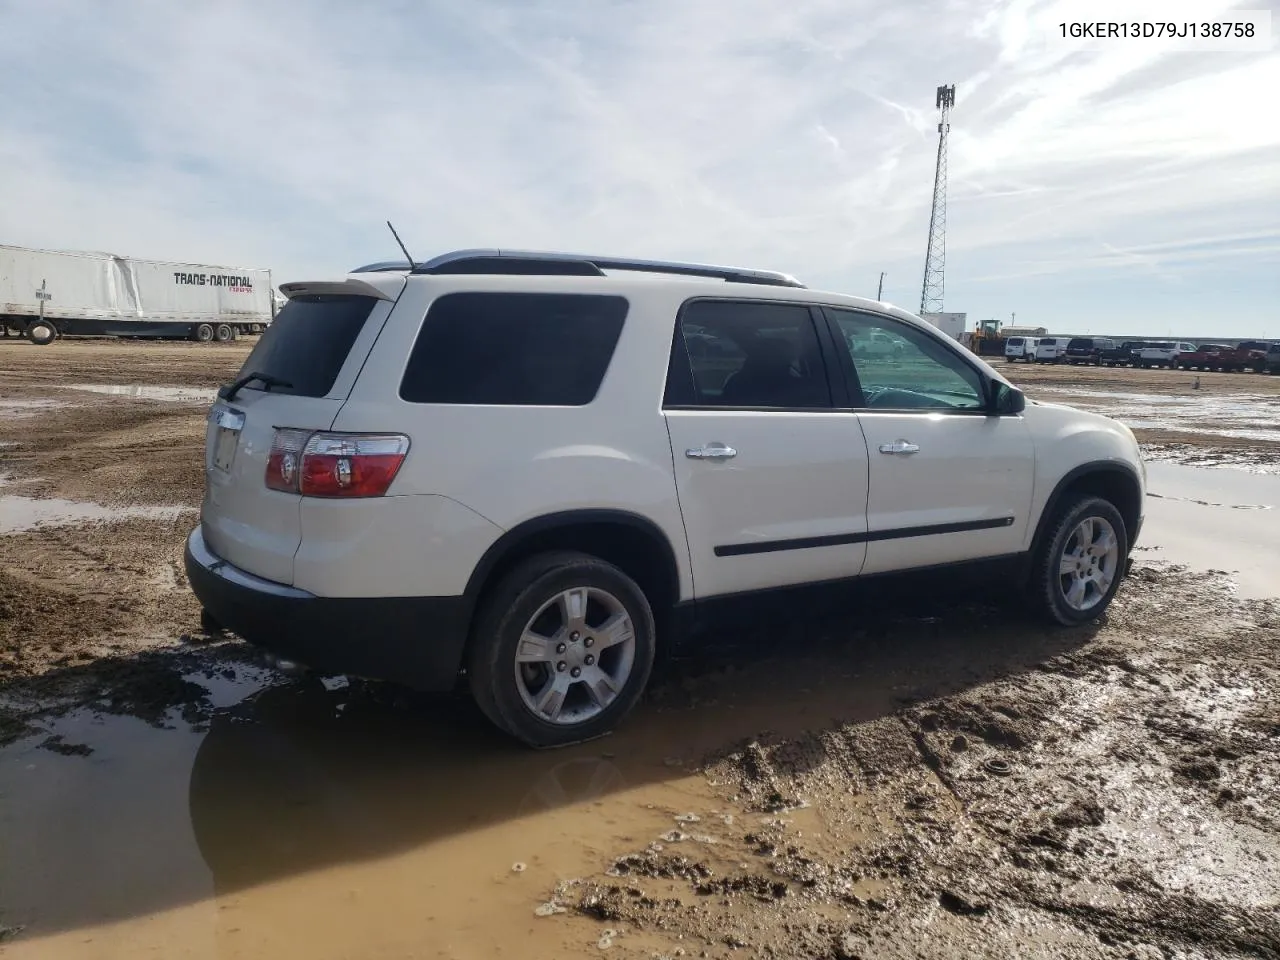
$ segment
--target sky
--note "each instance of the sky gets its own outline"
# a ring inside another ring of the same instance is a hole
[[[703,261],[786,271],[813,287],[873,297],[884,270],[884,300],[919,310],[937,144],[935,87],[956,84],[949,148],[945,309],[1061,333],[1280,337],[1280,1],[1084,0],[472,0],[252,0],[112,0],[0,0],[0,243],[271,269],[276,282],[337,276],[363,263],[401,256],[384,224],[392,219],[417,260],[455,248],[501,246]],[[1228,19],[1234,9],[1271,12],[1271,49],[1185,52],[1153,38],[1085,50],[1057,34],[1064,20]]]

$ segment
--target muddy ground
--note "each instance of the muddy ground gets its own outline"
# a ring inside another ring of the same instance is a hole
[[[46,350],[0,340],[0,532],[0,600],[0,811],[0,953],[20,957],[134,957],[141,951],[226,956],[547,956],[864,958],[933,957],[1280,957],[1280,605],[1241,599],[1225,576],[1178,567],[1147,551],[1104,620],[1076,631],[1043,630],[1007,607],[998,584],[958,593],[897,595],[821,621],[765,625],[733,647],[665,670],[632,720],[612,738],[546,755],[517,750],[490,733],[466,701],[406,696],[385,685],[287,680],[271,673],[237,641],[203,634],[180,567],[181,545],[200,499],[203,401],[87,392],[70,386],[212,388],[235,372],[248,346],[61,342]],[[1271,406],[1280,402],[1280,377],[1214,374],[1180,372],[1002,366],[1033,397],[1129,413],[1153,455],[1186,463],[1233,463],[1265,472],[1280,459]],[[86,500],[113,508],[113,518],[64,522]],[[46,526],[19,531],[53,497]]]

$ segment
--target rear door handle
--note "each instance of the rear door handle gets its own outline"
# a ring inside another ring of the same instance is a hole
[[[879,446],[879,450],[882,454],[897,455],[909,455],[919,452],[920,446],[905,440],[900,439],[892,442],[883,444]]]
[[[737,456],[737,450],[720,442],[713,442],[700,447],[690,448],[685,451],[686,457],[692,459],[709,459],[716,460],[729,459]]]

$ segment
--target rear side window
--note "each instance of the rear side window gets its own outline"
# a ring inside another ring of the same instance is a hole
[[[628,301],[618,296],[511,293],[456,293],[442,296],[431,305],[413,348],[400,389],[400,398],[413,403],[533,406],[584,406],[594,399],[610,363],[628,311]]]
[[[808,306],[798,304],[700,299],[687,303],[681,312],[674,341],[664,404],[668,407],[710,407],[740,409],[825,409],[833,404],[814,322]]]
[[[1087,338],[1074,338],[1068,344],[1068,349],[1088,349],[1092,347],[1093,343],[1091,339]]]
[[[270,324],[242,366],[239,376],[254,373],[279,378],[292,386],[273,386],[272,391],[316,398],[326,396],[332,388],[353,345],[378,301],[373,297],[354,295],[302,295],[290,299]],[[243,389],[249,390],[262,389],[261,383],[251,382]]]

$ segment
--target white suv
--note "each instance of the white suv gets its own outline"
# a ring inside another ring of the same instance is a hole
[[[372,264],[339,282],[283,284],[289,300],[210,411],[202,519],[187,544],[186,572],[208,618],[279,657],[325,672],[387,679],[423,690],[449,690],[463,677],[492,721],[530,745],[556,746],[605,733],[637,702],[659,648],[671,649],[748,601],[781,597],[805,610],[806,594],[845,590],[856,579],[958,564],[988,563],[1058,624],[1080,624],[1103,613],[1118,586],[1143,519],[1145,471],[1131,430],[1103,416],[1030,400],[977,357],[915,316],[877,302],[807,289],[783,273],[560,254],[462,251],[419,264]]]

